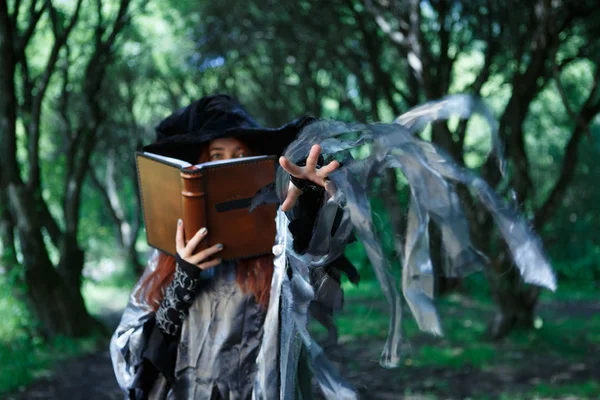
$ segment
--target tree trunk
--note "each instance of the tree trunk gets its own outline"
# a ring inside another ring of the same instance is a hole
[[[65,233],[61,238],[60,246],[59,250],[61,255],[57,270],[62,277],[67,287],[78,292],[80,292],[82,280],[82,273],[84,262],[84,252],[79,246],[74,234]]]
[[[441,232],[435,224],[434,221],[430,221],[429,225],[430,249],[431,259],[434,271],[434,286],[436,296],[442,296],[450,293],[460,285],[461,278],[452,278],[445,276],[442,263],[444,249],[442,243]],[[463,149],[453,139],[447,123],[448,122],[443,121],[432,124],[432,142],[443,149],[459,164],[463,164]]]
[[[396,171],[393,169],[386,169],[384,172],[383,184],[386,189],[382,191],[382,195],[386,210],[389,214],[392,228],[394,248],[397,256],[401,261],[403,258],[403,253],[404,239],[401,232],[404,232],[406,225],[406,219],[402,211],[401,205],[398,199],[397,182]]]
[[[493,318],[488,325],[488,335],[495,340],[500,340],[509,334],[513,328],[531,329],[534,325],[535,311],[540,292],[540,287],[526,284],[522,280],[519,270],[515,267],[510,254],[503,241],[495,235],[480,235],[475,234],[472,238],[475,246],[486,254],[490,256],[490,266],[485,270],[491,294],[497,307]],[[492,217],[484,211],[477,205],[480,223],[478,227],[478,232],[494,232],[494,223]],[[501,243],[495,251],[492,247],[492,243]]]
[[[9,210],[6,197],[6,193],[4,188],[0,188],[0,242],[2,245],[2,252],[0,255],[0,266],[4,268],[6,273],[9,274],[18,265],[18,261],[16,257],[14,230],[14,222]]]
[[[514,328],[532,329],[534,325],[535,311],[541,288],[537,286],[527,285],[523,283],[518,271],[512,263],[504,261],[505,257],[501,257],[494,261],[494,271],[490,271],[488,275],[488,280],[490,283],[490,289],[498,307],[496,314],[488,327],[488,332],[491,338],[498,340],[504,338]]]
[[[136,276],[140,277],[142,275],[145,265],[140,262],[138,253],[136,249],[134,243],[125,249],[126,255],[125,260],[126,258],[127,268],[135,272]]]
[[[42,334],[46,337],[52,337],[60,334],[72,337],[79,337],[91,334],[102,326],[87,313],[83,299],[78,289],[69,286],[62,279],[50,261],[41,232],[42,228],[39,219],[35,218],[34,207],[30,193],[24,185],[10,184],[8,190],[10,204],[15,214],[23,258],[23,263],[27,288],[27,297],[41,323]]]

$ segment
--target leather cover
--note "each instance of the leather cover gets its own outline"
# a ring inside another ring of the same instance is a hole
[[[271,253],[275,238],[276,230],[275,224],[276,204],[266,204],[258,207],[251,213],[247,212],[250,201],[257,191],[275,180],[275,157],[267,156],[244,158],[206,163],[184,168],[178,165],[154,158],[146,153],[139,152],[135,155],[148,244],[171,255],[175,254],[175,238],[178,218],[183,218],[187,241],[202,227],[208,228],[207,238],[203,240],[197,250],[201,250],[220,242],[225,246],[217,256],[225,260],[246,258]]]

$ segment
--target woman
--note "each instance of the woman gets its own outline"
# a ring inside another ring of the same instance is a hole
[[[151,257],[148,268],[134,289],[120,324],[111,341],[111,355],[119,384],[130,398],[248,399],[252,397],[256,370],[256,360],[262,344],[262,329],[269,301],[273,268],[273,255],[234,262],[223,262],[217,257],[223,246],[218,244],[199,252],[193,251],[208,233],[203,228],[190,238],[185,238],[182,221],[178,220],[176,243],[177,258],[159,252]],[[220,95],[204,98],[173,114],[157,127],[158,141],[144,149],[149,152],[180,158],[194,163],[235,158],[261,154],[280,154],[301,128],[312,121],[304,117],[277,129],[262,129],[254,122],[235,100],[227,96]],[[280,165],[292,175],[297,185],[309,185],[311,190],[302,191],[292,184],[281,207],[284,212],[297,208],[296,217],[290,229],[297,239],[296,249],[302,253],[310,239],[312,224],[323,198],[323,190],[328,174],[338,167],[336,160],[318,169],[320,147],[314,145],[303,166],[295,165],[282,156]]]
[[[292,175],[292,185],[277,215],[277,235],[273,262],[263,258],[240,264],[217,264],[218,246],[196,255],[190,250],[204,237],[201,231],[186,246],[181,225],[177,240],[178,260],[170,262],[173,279],[161,258],[153,257],[141,282],[136,288],[110,345],[113,362],[120,385],[134,398],[227,398],[288,399],[297,394],[296,387],[307,380],[299,378],[299,337],[306,346],[315,379],[326,397],[356,399],[356,393],[327,359],[306,328],[309,305],[316,296],[309,277],[317,267],[343,253],[344,246],[355,235],[361,241],[390,308],[390,325],[379,364],[388,368],[400,365],[401,304],[397,282],[391,273],[371,216],[368,190],[374,177],[389,168],[402,171],[411,190],[404,243],[398,253],[402,263],[402,293],[421,330],[441,335],[441,326],[433,301],[433,265],[429,249],[429,224],[434,223],[441,232],[441,247],[444,251],[443,270],[449,276],[461,276],[488,265],[485,256],[472,244],[467,217],[455,188],[457,183],[471,189],[483,208],[492,215],[524,281],[554,290],[557,283],[540,241],[524,219],[514,210],[480,177],[453,161],[433,144],[421,140],[415,135],[424,125],[457,115],[464,118],[478,112],[488,120],[495,142],[500,143],[491,114],[479,100],[466,96],[453,96],[415,108],[400,116],[393,124],[349,124],[337,121],[317,121],[304,117],[277,129],[261,129],[231,97],[219,96],[200,100],[163,121],[158,128],[159,140],[145,150],[196,162],[202,147],[209,158],[212,150],[225,151],[214,157],[245,156],[247,150],[257,154],[282,154],[284,147],[288,158],[296,161],[310,153],[303,167],[280,158],[281,166]],[[336,154],[346,165],[341,169],[336,162],[318,169],[320,147],[310,144],[319,143],[328,154]],[[288,182],[285,174],[277,174],[277,197],[282,199]],[[324,185],[335,187],[330,201],[325,202]],[[355,159],[350,150],[365,146],[368,152],[360,151]],[[503,166],[500,146],[495,147],[501,171]],[[236,138],[227,144],[218,140]]]

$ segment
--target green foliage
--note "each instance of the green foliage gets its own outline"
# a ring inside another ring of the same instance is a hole
[[[444,337],[436,338],[419,331],[408,309],[403,310],[403,328],[402,365],[397,372],[403,376],[406,398],[422,398],[421,393],[426,392],[431,399],[454,397],[456,387],[451,380],[463,378],[468,370],[470,399],[521,399],[577,397],[583,399],[594,398],[598,391],[598,383],[588,378],[588,372],[578,376],[577,368],[594,368],[595,362],[594,355],[600,347],[600,317],[597,313],[597,295],[595,291],[574,290],[564,287],[554,296],[544,295],[536,322],[536,329],[529,331],[518,330],[500,342],[488,341],[486,334],[486,320],[494,306],[485,290],[480,289],[484,279],[473,277],[467,280],[460,294],[455,294],[436,301],[444,330]],[[340,341],[350,348],[345,366],[355,377],[368,372],[360,368],[372,368],[369,363],[358,363],[353,357],[358,358],[368,354],[371,362],[375,362],[377,354],[382,350],[388,327],[389,316],[385,300],[376,282],[367,281],[357,288],[349,284],[344,284],[345,308],[336,318],[339,327]],[[481,385],[472,379],[492,379],[503,385],[490,395],[489,386]],[[533,377],[523,382],[521,375]],[[508,373],[507,382],[500,376]],[[541,376],[551,376],[556,378],[534,378]]]
[[[527,394],[528,398],[546,398],[550,396],[555,399],[558,396],[567,396],[567,398],[588,399],[597,399],[598,393],[600,393],[600,384],[597,380],[591,379],[584,382],[559,384],[557,383],[541,383],[539,384]]]
[[[464,294],[455,294],[436,301],[445,336],[439,339],[432,338],[425,344],[405,354],[411,366],[429,366],[442,365],[453,368],[459,368],[468,365],[483,367],[493,364],[510,363],[514,354],[526,354],[532,349],[539,353],[560,358],[576,360],[587,353],[590,346],[598,345],[600,338],[600,315],[594,314],[594,304],[588,301],[597,300],[596,291],[572,290],[563,289],[559,297],[551,300],[560,301],[563,297],[571,300],[572,313],[568,314],[544,308],[544,304],[550,299],[543,301],[541,314],[536,318],[536,329],[531,331],[519,330],[502,342],[495,343],[488,340],[486,336],[486,321],[494,306],[488,294],[480,289],[481,279],[470,279],[470,284],[464,286]],[[349,284],[344,284],[345,300],[345,308],[336,319],[343,341],[373,337],[384,339],[387,335],[389,312],[381,290],[375,281],[362,282],[358,288]],[[422,342],[426,335],[420,332],[408,309],[404,308],[403,329],[405,340]]]
[[[35,328],[32,316],[25,304],[14,296],[15,291],[14,285],[7,282],[6,277],[0,274],[0,319],[2,322],[0,325],[0,340],[6,343],[14,341],[17,342],[27,340],[31,335]]]
[[[105,78],[94,101],[101,115],[89,167],[103,186],[112,177],[125,221],[132,225],[141,214],[137,208],[133,152],[154,139],[153,127],[172,111],[204,95],[223,92],[238,96],[262,125],[278,126],[301,114],[359,122],[389,121],[418,102],[452,93],[470,92],[488,61],[492,66],[480,93],[499,119],[515,89],[513,77],[526,71],[533,47],[529,37],[518,37],[519,46],[525,53],[522,66],[515,58],[513,37],[533,19],[533,8],[524,6],[508,27],[502,19],[503,4],[493,13],[480,3],[453,2],[443,20],[438,20],[440,2],[421,2],[421,29],[433,65],[428,71],[433,82],[418,83],[404,46],[393,42],[381,29],[365,2],[353,1],[248,2],[236,8],[227,2],[189,1],[148,2],[134,1],[127,27],[112,50]],[[540,316],[541,327],[531,332],[518,332],[504,345],[484,341],[485,323],[494,310],[485,277],[480,274],[462,281],[463,294],[440,300],[440,309],[447,337],[423,344],[405,357],[413,367],[442,366],[455,369],[468,364],[482,369],[496,362],[514,362],[504,346],[524,355],[533,347],[557,357],[575,359],[582,355],[581,343],[599,344],[600,319],[576,314],[562,320],[550,314]],[[107,22],[115,15],[117,1],[105,0],[100,14],[95,3],[84,2],[80,19],[61,54],[42,104],[40,147],[41,195],[61,228],[65,226],[64,204],[69,163],[82,155],[68,157],[69,141],[86,134],[91,105],[86,102],[87,65],[95,43],[93,27],[99,15]],[[600,126],[596,117],[578,149],[574,175],[557,210],[541,232],[560,281],[557,294],[542,293],[542,301],[593,301],[600,281],[600,240],[597,232],[600,208],[599,176]],[[124,260],[114,215],[88,173],[82,190],[77,233],[80,246],[87,252],[83,293],[88,308],[94,315],[122,308],[137,277]],[[564,152],[576,124],[563,102],[552,70],[543,72],[523,123],[525,147],[533,183],[530,198],[518,199],[521,210],[530,218],[545,203],[563,168]],[[47,345],[34,337],[36,323],[27,306],[12,295],[23,269],[13,269],[8,277],[0,274],[0,369],[0,392],[23,384],[52,365],[51,349],[73,355],[90,348],[89,343],[62,339]],[[360,242],[347,246],[345,254],[359,270],[362,280],[358,288],[344,282],[348,308],[338,318],[341,338],[385,338],[389,318],[370,263]],[[558,73],[569,105],[578,112],[592,87],[596,69],[594,32],[580,19],[576,25],[561,34],[556,61],[572,60]],[[470,119],[460,154],[467,167],[481,169],[492,143],[480,117]],[[41,77],[53,43],[51,20],[44,15],[25,52],[31,77]],[[392,226],[375,182],[372,203],[374,220],[393,274],[398,278],[401,267],[393,245]],[[17,124],[17,154],[24,179],[29,176],[27,117],[20,109]],[[581,392],[567,385],[541,385],[530,392],[537,397],[566,392],[588,397],[597,386],[585,383]],[[455,59],[450,71],[443,71],[443,33],[450,28],[448,55]],[[390,20],[392,29],[404,30],[394,11],[379,4],[382,18]],[[407,338],[422,338],[407,311],[403,329]],[[74,1],[54,1],[61,19],[73,12]],[[408,189],[398,173],[400,206],[406,211]],[[50,259],[57,264],[61,254],[44,232]],[[30,21],[25,0],[18,23],[22,32]],[[20,83],[16,94],[22,107],[27,94]],[[485,60],[493,41],[499,49],[491,60]],[[448,88],[434,80],[449,73]],[[11,359],[24,361],[10,375]],[[448,123],[454,142],[458,121]],[[16,68],[16,82],[22,81],[23,68]],[[113,161],[116,173],[110,175],[107,166]],[[143,229],[133,241],[144,242]],[[421,135],[430,141],[431,129]],[[354,151],[359,157],[365,148]]]
[[[14,391],[25,386],[34,380],[43,376],[47,376],[60,361],[97,350],[100,343],[107,344],[102,340],[96,337],[81,339],[74,339],[59,336],[53,339],[51,343],[46,343],[37,337],[31,340],[14,340],[0,343],[0,395]]]
[[[118,282],[119,286],[110,286],[103,283],[100,285],[89,282],[84,283],[82,290],[82,294],[84,297],[88,311],[93,315],[102,315],[108,313],[119,313],[126,306],[133,283],[128,279],[126,284],[124,281]]]
[[[14,288],[0,275],[0,333],[0,396],[25,386],[35,379],[48,374],[59,361],[96,350],[99,343],[104,343],[105,338],[93,337],[81,339],[74,339],[63,337],[54,338],[51,342],[46,342],[36,334],[37,323],[24,303],[14,296]]]

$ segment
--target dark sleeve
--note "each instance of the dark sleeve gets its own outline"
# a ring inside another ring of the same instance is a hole
[[[288,227],[293,237],[293,247],[295,252],[299,254],[306,252],[311,240],[316,220],[323,203],[325,190],[321,187],[313,185],[310,189],[306,190],[301,194],[293,211],[293,218]]]
[[[165,296],[155,315],[147,321],[144,327],[144,335],[148,335],[147,346],[141,355],[143,360],[130,391],[130,398],[144,398],[149,393],[160,372],[170,383],[174,382],[174,373],[181,328],[183,321],[186,317],[190,306],[197,292],[212,275],[212,269],[203,272],[196,266],[185,261],[177,255],[177,264],[174,278],[166,289]]]
[[[177,267],[172,281],[166,289],[164,298],[156,313],[156,324],[164,334],[172,336],[178,336],[182,324],[194,299],[196,291],[201,284],[201,281],[208,279],[208,275],[212,270],[203,271],[196,266],[185,261],[177,255]]]
[[[300,182],[303,187],[303,191],[298,200],[293,213],[293,218],[288,227],[293,237],[293,247],[295,252],[299,254],[305,253],[309,246],[313,234],[316,221],[324,200],[325,189],[306,181]],[[359,273],[350,261],[342,255],[328,265],[326,271],[329,275],[335,276],[329,272],[335,268],[345,273],[353,284],[357,285],[360,279]],[[338,209],[332,228],[332,234],[336,231],[341,219],[343,211]],[[356,240],[355,235],[351,235],[349,243]],[[295,185],[296,181],[292,180]]]

